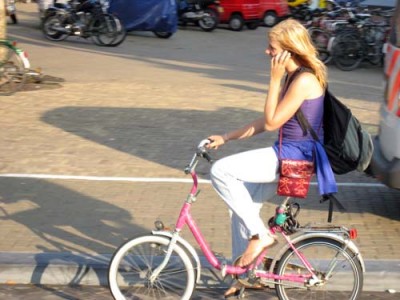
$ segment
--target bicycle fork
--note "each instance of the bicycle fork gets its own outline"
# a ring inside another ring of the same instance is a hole
[[[165,256],[163,260],[159,266],[155,269],[149,277],[149,280],[151,284],[153,284],[158,276],[160,274],[167,264],[172,254],[173,249],[177,243],[178,235],[179,237],[179,232],[175,231],[174,231],[170,242]]]

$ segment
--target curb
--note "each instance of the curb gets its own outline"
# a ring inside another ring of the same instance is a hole
[[[107,274],[108,264],[111,258],[112,254],[99,254],[93,255],[64,252],[36,253],[14,253],[0,252],[0,284],[33,284],[56,285],[78,285],[107,286]],[[372,292],[380,292],[392,289],[396,290],[400,281],[400,260],[365,260],[366,270],[364,277],[364,286],[362,290]],[[196,288],[226,288],[229,284],[229,280],[224,281],[219,271],[211,268],[211,267],[204,257],[200,257],[202,265],[202,277]]]

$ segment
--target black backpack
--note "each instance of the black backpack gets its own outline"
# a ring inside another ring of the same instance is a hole
[[[363,129],[357,118],[352,114],[351,110],[342,103],[332,94],[326,88],[324,99],[324,115],[323,119],[324,135],[324,147],[331,165],[332,169],[335,174],[344,174],[354,170],[363,171],[368,167],[372,156],[373,148],[373,143],[370,135],[367,131]],[[305,134],[309,131],[313,138],[317,141],[319,140],[317,135],[304,116],[303,112],[299,109],[296,114],[296,116]]]

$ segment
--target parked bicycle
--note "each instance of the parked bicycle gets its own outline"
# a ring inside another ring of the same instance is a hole
[[[17,47],[16,43],[9,40],[0,39],[0,95],[10,95],[21,89],[25,82],[29,71],[30,65],[27,55],[23,50]]]
[[[65,39],[69,36],[78,36],[86,39],[91,38],[94,43],[101,46],[116,46],[120,44],[125,40],[126,34],[126,30],[118,18],[111,14],[107,13],[108,2],[103,0],[93,0],[79,1],[73,0],[66,3],[58,3],[57,1],[44,12],[44,17],[42,22],[42,26],[44,34],[49,40],[56,41],[60,41]]]
[[[314,18],[307,29],[314,44],[317,49],[320,59],[326,64],[332,60],[331,52],[333,47],[336,35],[343,31],[352,30],[354,31],[354,25],[348,20],[363,19],[370,18],[370,14],[360,13],[356,13],[352,7],[345,7],[333,12],[322,12]]]
[[[369,19],[365,20],[356,19],[358,20],[354,20],[354,30],[344,31],[336,35],[335,43],[332,48],[332,57],[335,64],[338,68],[344,71],[350,71],[356,69],[362,61],[366,60],[375,65],[383,64],[385,52],[385,46],[388,34],[390,28],[387,22],[377,23],[371,22]]]
[[[280,234],[285,242],[274,258],[266,258],[267,249],[260,254],[255,263],[247,267],[241,267],[236,264],[237,258],[233,264],[228,264],[226,260],[219,260],[211,250],[191,214],[190,210],[198,195],[198,178],[195,170],[200,157],[212,161],[206,146],[210,140],[202,140],[198,146],[195,154],[185,170],[185,174],[190,174],[193,180],[193,185],[187,198],[183,205],[173,231],[168,231],[160,220],[155,222],[156,229],[151,234],[131,239],[120,246],[113,255],[109,267],[108,276],[110,292],[116,300],[133,299],[190,299],[197,283],[201,276],[201,266],[199,257],[192,245],[179,235],[186,223],[204,255],[213,267],[221,271],[222,276],[231,275],[237,278],[243,285],[238,297],[242,297],[245,288],[257,286],[274,287],[279,299],[349,299],[354,300],[360,296],[363,285],[364,262],[359,250],[353,241],[357,235],[357,231],[340,226],[309,225],[300,226],[297,219],[301,205],[292,202],[289,197],[284,199],[269,222],[270,229],[276,234]]]

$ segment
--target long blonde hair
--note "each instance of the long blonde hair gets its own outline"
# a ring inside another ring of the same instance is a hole
[[[312,70],[323,88],[325,88],[327,84],[327,72],[326,67],[322,61],[318,57],[318,53],[311,40],[306,28],[298,21],[293,19],[287,19],[277,24],[269,31],[268,36],[270,40],[273,40],[279,43],[283,50],[286,50],[292,53],[292,57],[301,65]]]

